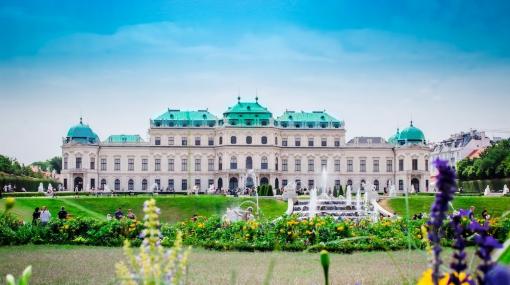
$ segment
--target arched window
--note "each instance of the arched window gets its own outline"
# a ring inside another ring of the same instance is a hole
[[[223,143],[223,137],[220,136],[219,139],[219,144],[222,145]]]
[[[253,169],[253,161],[251,156],[247,156],[249,157],[246,157],[246,169]]]
[[[360,190],[365,190],[365,186],[366,182],[363,178],[360,183]]]
[[[234,156],[232,156],[230,162],[230,169],[237,169],[237,158]]]
[[[218,160],[218,170],[222,170],[222,157],[219,157]]]
[[[261,139],[261,143],[263,144],[267,144],[267,136],[262,136]]]
[[[377,191],[379,191],[379,181],[378,180],[374,180],[374,184],[376,192]]]
[[[148,183],[146,179],[143,179],[142,182],[142,190],[145,191],[147,190]]]
[[[266,156],[263,156],[261,159],[261,169],[266,170],[268,169],[268,160]]]
[[[114,185],[114,189],[117,191],[121,190],[120,189],[120,181],[119,179],[115,179]]]
[[[251,136],[247,136],[246,139],[246,144],[252,144],[252,137]]]
[[[106,179],[101,179],[100,186],[101,188],[100,189],[104,190],[106,183],[107,185]]]
[[[353,183],[351,179],[350,178],[347,182],[347,186],[348,185],[352,186]]]
[[[236,144],[237,143],[237,139],[236,136],[231,136],[230,142],[232,143],[230,144]]]
[[[278,171],[278,157],[276,157],[275,160],[275,170]]]
[[[128,191],[133,191],[134,189],[134,183],[133,179],[129,179],[128,182]]]

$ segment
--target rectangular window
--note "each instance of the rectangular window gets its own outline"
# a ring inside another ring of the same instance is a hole
[[[399,171],[404,171],[404,161],[405,160],[401,159],[399,161]]]
[[[283,171],[287,172],[288,170],[288,159],[282,159],[282,171]]]
[[[155,137],[155,145],[161,145],[161,137]]]
[[[80,157],[76,157],[76,169],[81,169],[82,165],[82,158]]]
[[[155,159],[155,171],[161,171],[161,159],[157,158],[159,159]]]
[[[107,163],[106,158],[101,158],[101,171],[106,171],[107,169]]]
[[[168,137],[168,145],[173,146],[175,143],[173,135],[172,137]]]
[[[413,171],[417,171],[418,169],[418,159],[413,159],[412,162],[412,169]]]
[[[196,146],[200,146],[201,145],[201,141],[200,137],[195,137],[195,144]]]
[[[175,169],[175,162],[173,158],[169,158],[168,161],[168,170],[169,172],[173,172]]]
[[[129,158],[128,161],[128,171],[134,171],[134,160],[133,158]]]
[[[295,146],[297,147],[301,146],[301,139],[299,138],[295,138]]]
[[[160,190],[161,188],[161,183],[160,179],[155,179],[155,184],[157,185],[157,189]]]
[[[402,191],[404,190],[404,181],[403,180],[399,180],[399,190]]]
[[[115,158],[114,161],[114,170],[116,171],[120,171],[121,165],[120,158]]]
[[[377,159],[373,160],[373,172],[379,172],[379,161],[380,160]]]
[[[218,160],[218,170],[222,170],[222,164],[223,166],[222,162],[222,160],[221,156]]]
[[[95,169],[95,158],[91,157],[93,158],[90,158],[90,169],[93,170]]]
[[[90,185],[91,189],[95,189],[95,180],[96,179],[92,178],[90,180]]]
[[[321,141],[321,146],[323,147],[327,147],[327,138],[322,138]]]
[[[334,184],[335,182],[335,188],[338,189],[339,189],[341,185],[341,181],[339,180],[335,180]]]
[[[282,187],[284,187],[288,185],[288,180],[287,179],[283,179],[282,182]]]
[[[181,141],[182,146],[187,146],[187,137],[183,137],[182,136]]]
[[[282,146],[287,147],[288,146],[288,142],[287,138],[282,138]]]
[[[214,179],[208,179],[208,186],[209,188],[212,184],[214,187]]]
[[[314,170],[314,161],[313,159],[309,159],[308,162],[308,170],[309,172],[313,172]]]
[[[174,179],[169,179],[168,182],[168,190],[172,191],[176,188],[173,187],[175,187],[174,182],[175,184]]]
[[[429,161],[427,158],[425,161],[425,170],[428,171],[429,171]]]
[[[309,190],[314,188],[314,180],[308,180],[308,188]]]
[[[65,177],[64,182],[63,188],[66,190],[67,188],[67,180]]]
[[[365,159],[361,159],[360,162],[360,172],[366,172],[366,161]]]
[[[187,163],[187,159],[185,158],[184,157],[181,161],[181,171],[186,172],[188,169]]]
[[[314,145],[314,138],[308,138],[308,145],[309,147],[313,147]]]
[[[334,146],[336,147],[340,147],[340,139],[336,138],[335,138],[334,142]]]
[[[321,171],[323,170],[327,170],[327,159],[322,159],[321,162]]]
[[[334,164],[335,172],[340,172],[341,170],[341,161],[338,159],[334,161]]]
[[[201,159],[197,158],[199,159],[195,159],[195,170],[196,172],[200,172],[201,170]]]
[[[142,161],[142,171],[148,171],[148,160],[147,158],[143,158]]]
[[[387,170],[385,171],[389,172],[393,172],[393,161],[391,160],[387,160],[386,167]]]
[[[199,179],[195,179],[195,186],[199,187],[197,188],[200,189],[201,184],[201,180]]]
[[[214,159],[210,158],[212,159],[208,159],[208,171],[214,171]]]
[[[68,168],[68,157],[64,157],[64,164],[63,162],[64,166],[64,169],[67,170]]]
[[[295,162],[295,170],[296,172],[300,172],[301,170],[301,159],[296,159]]]
[[[209,137],[208,140],[208,144],[209,146],[213,146],[214,144],[214,138],[213,137]]]
[[[353,172],[353,161],[354,160],[351,159],[347,160],[347,172]]]
[[[182,179],[181,184],[181,189],[185,191],[186,190],[188,189],[188,183],[187,179]]]

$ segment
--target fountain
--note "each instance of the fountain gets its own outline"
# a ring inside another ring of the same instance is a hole
[[[42,182],[41,182],[38,187],[38,192],[43,193],[44,191],[44,187]]]
[[[112,192],[108,185],[106,183],[104,186],[104,192]]]
[[[317,190],[318,189],[314,188],[310,190],[310,199],[308,205],[308,217],[310,218],[314,217],[317,213],[317,194]]]
[[[361,193],[360,188],[358,188],[356,194],[356,209],[358,210],[360,209],[361,197]]]
[[[390,187],[389,192],[389,197],[394,197],[396,196],[395,185],[392,184]]]
[[[409,194],[413,194],[416,193],[415,185],[413,184],[412,183],[410,189]]]
[[[352,200],[351,185],[347,185],[346,194],[346,203],[348,206],[352,205]]]
[[[242,180],[243,190],[247,189],[245,188],[257,189],[257,177],[253,169],[248,169],[244,177],[242,177]],[[247,181],[252,181],[251,185],[247,183],[249,182]]]
[[[323,167],[321,173],[321,195],[323,194],[327,195],[330,193],[327,193],[327,188],[328,176],[326,167]]]
[[[215,193],[215,188],[214,184],[211,184],[208,189],[208,193],[211,194]]]
[[[502,196],[503,195],[507,195],[509,193],[509,189],[506,184],[505,184],[503,188]]]

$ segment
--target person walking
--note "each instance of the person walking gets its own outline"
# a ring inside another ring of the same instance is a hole
[[[51,214],[47,208],[46,206],[43,206],[41,214],[40,213],[41,224],[44,225],[48,224],[48,223],[51,219]]]
[[[64,220],[67,219],[68,214],[64,207],[61,207],[61,209],[58,213],[58,217],[60,220]]]
[[[41,212],[40,211],[39,207],[36,207],[32,215],[32,223],[33,225],[37,225],[39,223],[40,219]]]

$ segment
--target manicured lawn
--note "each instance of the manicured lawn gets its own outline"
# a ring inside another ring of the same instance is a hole
[[[485,207],[491,216],[500,216],[504,213],[510,210],[510,197],[465,197],[461,196],[459,197],[455,197],[453,201],[453,207],[456,209],[468,209],[471,205],[475,206],[475,213],[478,217]],[[434,196],[414,196],[409,198],[409,205],[410,215],[413,215],[417,213],[426,213],[430,212],[431,205],[434,200]],[[406,211],[405,202],[405,198],[401,197],[393,198],[388,200],[388,205],[399,215],[404,215]]]
[[[68,212],[74,216],[85,216],[104,219],[108,213],[113,214],[117,207],[121,207],[125,213],[128,209],[132,209],[137,216],[142,217],[143,202],[151,197],[134,196],[136,197],[84,197],[76,198],[72,197],[52,198],[35,197],[31,198],[16,198],[16,205],[12,211],[27,221],[30,221],[32,213],[35,207],[47,206],[54,217],[63,205]],[[225,213],[227,207],[234,207],[242,204],[244,208],[255,205],[254,203],[245,201],[255,201],[255,198],[235,198],[220,196],[177,196],[173,197],[156,197],[157,203],[161,210],[161,220],[164,222],[175,222],[192,217],[194,214],[208,216],[216,214],[221,215]],[[268,199],[260,198],[259,203],[262,214],[268,218],[275,218],[281,215],[286,211],[287,203],[273,199]],[[0,208],[3,208],[6,199],[0,200]]]
[[[270,284],[274,285],[285,284],[323,284],[322,271],[320,266],[318,253],[267,252],[261,253],[208,251],[201,249],[193,249],[190,259],[188,284],[263,284],[270,261],[274,259],[275,265]],[[89,247],[83,246],[29,246],[0,247],[0,284],[7,273],[20,274],[26,265],[33,265],[32,285],[41,284],[113,284],[114,270],[115,263],[123,258],[122,248]],[[395,252],[376,252],[356,253],[348,255],[332,254],[330,271],[332,284],[361,284],[365,285],[374,284],[415,284],[415,281],[427,266],[427,260],[425,254],[420,251],[399,251]],[[449,256],[450,252],[446,251],[444,256]]]

